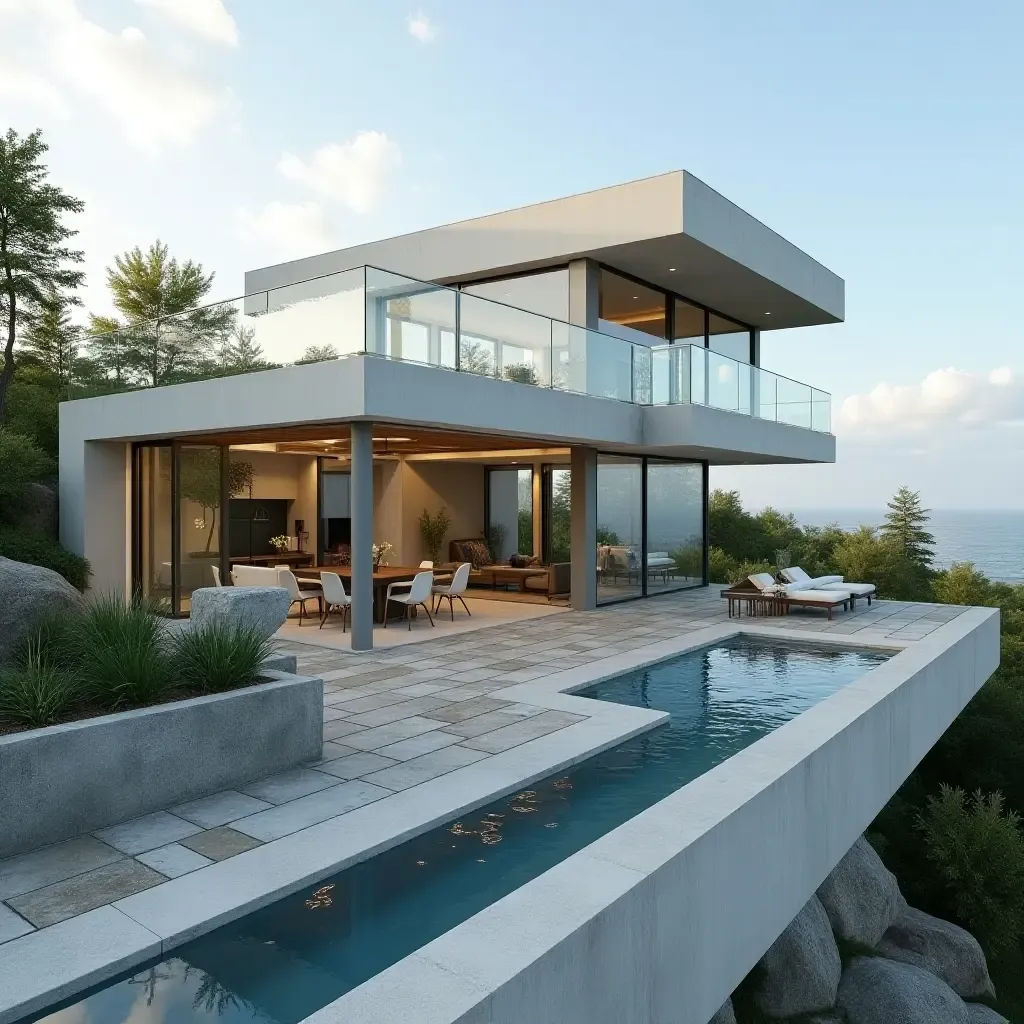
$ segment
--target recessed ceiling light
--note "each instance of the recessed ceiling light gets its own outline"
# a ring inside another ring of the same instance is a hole
[[[397,443],[410,442],[412,439],[408,437],[374,437],[373,440],[379,442],[388,442]]]
[[[771,315],[770,311],[766,311],[764,315]]]
[[[676,270],[676,268],[672,267],[669,268],[669,272],[675,272]]]
[[[639,296],[635,295],[633,297],[634,300],[637,300]]]

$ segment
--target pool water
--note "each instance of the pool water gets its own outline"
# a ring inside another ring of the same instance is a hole
[[[200,1022],[294,1024],[579,850],[886,660],[889,654],[869,650],[833,649],[742,636],[582,690],[588,697],[671,712],[670,722],[562,772],[335,875],[314,888],[281,900],[175,950],[172,956],[114,981],[60,1009],[32,1018],[58,1024],[194,1024]]]

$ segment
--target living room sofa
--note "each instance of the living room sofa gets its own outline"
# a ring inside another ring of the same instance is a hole
[[[509,561],[496,563],[492,558],[486,541],[480,538],[450,540],[449,547],[450,567],[465,562],[471,562],[470,585],[480,587],[488,586],[493,588],[515,586],[519,591],[527,593],[542,593],[549,597],[568,595],[570,591],[570,563],[544,564],[532,557],[514,555]]]

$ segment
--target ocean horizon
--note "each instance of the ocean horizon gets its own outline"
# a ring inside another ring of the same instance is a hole
[[[926,528],[935,538],[935,568],[946,569],[954,562],[971,562],[990,579],[1012,583],[1024,583],[1024,510],[946,510],[934,509],[929,511],[930,520]],[[845,529],[855,529],[862,525],[877,527],[884,522],[886,509],[797,509],[781,508],[783,512],[792,513],[800,524],[819,527],[834,523]]]

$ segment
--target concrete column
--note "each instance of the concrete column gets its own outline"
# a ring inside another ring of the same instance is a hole
[[[130,447],[122,442],[85,441],[83,445],[83,502],[79,513],[81,517],[81,548],[77,550],[90,560],[94,572],[89,585],[95,592],[130,594],[131,557]],[[66,534],[77,540],[69,527]]]
[[[600,304],[600,269],[597,263],[588,259],[580,259],[569,262],[569,322],[593,330],[598,328]]]
[[[594,448],[572,447],[571,452],[571,603],[574,610],[586,610],[595,608],[597,601],[596,573],[597,551],[597,452]]]
[[[751,357],[752,366],[751,371],[751,414],[756,417],[760,416],[761,393],[759,368],[760,364],[760,352],[761,330],[754,329],[753,334]]]
[[[372,455],[373,425],[367,422],[354,422],[350,424],[351,452],[351,642],[353,650],[370,650],[373,646],[373,575],[372,557],[374,504],[373,499],[373,459]]]
[[[533,466],[532,495],[533,505],[533,555],[543,560],[545,554],[543,550],[543,490],[542,485],[543,463],[534,461]]]

